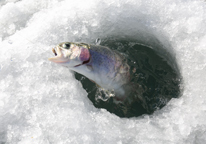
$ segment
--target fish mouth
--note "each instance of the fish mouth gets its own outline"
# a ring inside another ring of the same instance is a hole
[[[58,46],[54,48],[52,48],[52,52],[54,53],[55,57],[52,57],[47,60],[49,60],[56,63],[65,63],[69,61],[70,59],[64,56],[63,51],[63,49]]]
[[[56,48],[52,48],[52,51],[54,55],[55,56],[48,59],[48,60],[53,62],[62,64],[67,63],[67,66],[70,65],[70,67],[78,67],[82,65],[87,64],[90,62],[90,55],[87,50],[81,49],[77,47],[78,49],[72,51],[68,50],[66,50],[63,48],[59,46],[54,47]],[[72,64],[69,64],[70,63]]]
[[[52,52],[53,52],[56,57],[57,55],[57,53],[55,49],[56,48],[52,48]]]

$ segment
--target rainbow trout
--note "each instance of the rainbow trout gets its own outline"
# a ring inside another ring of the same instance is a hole
[[[112,50],[107,47],[98,45],[91,45],[83,43],[63,42],[65,43],[61,43],[54,48],[52,50],[55,56],[56,57],[49,58],[49,60],[56,63],[69,68],[69,69],[81,74],[85,76],[89,79],[94,82],[100,87],[104,88],[105,90],[114,91],[115,93],[115,97],[120,100],[124,100],[126,96],[126,86],[128,82],[129,84],[130,78],[130,68],[125,59],[119,52],[115,51]]]

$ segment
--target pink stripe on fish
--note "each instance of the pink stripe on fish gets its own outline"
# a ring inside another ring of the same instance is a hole
[[[89,60],[90,56],[89,50],[86,48],[81,48],[80,59],[81,61],[85,61]]]

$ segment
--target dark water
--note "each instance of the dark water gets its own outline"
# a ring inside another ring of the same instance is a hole
[[[105,101],[99,99],[95,96],[98,88],[95,84],[85,77],[79,74],[75,74],[76,79],[80,80],[82,84],[84,89],[88,92],[88,97],[93,103],[96,108],[104,108],[110,112],[115,114],[120,117],[130,117],[139,116],[143,114],[152,114],[155,110],[160,109],[167,104],[170,99],[179,97],[180,93],[180,77],[179,72],[170,66],[167,61],[167,58],[159,55],[156,51],[148,47],[134,42],[113,40],[103,40],[100,45],[106,46],[121,53],[125,56],[130,67],[131,72],[132,76],[131,83],[133,87],[132,93],[131,93],[129,98],[123,103],[116,103],[114,98],[112,97]]]

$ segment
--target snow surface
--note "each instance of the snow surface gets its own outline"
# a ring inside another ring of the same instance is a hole
[[[57,144],[74,143],[95,144],[99,143],[116,144],[131,143],[138,144],[175,144],[179,143],[196,144],[206,144],[206,138],[206,33],[206,1],[198,0],[104,0],[46,0],[42,1],[38,0],[1,0],[0,3],[0,143],[17,144]],[[51,48],[57,44],[64,41],[79,41],[93,44],[96,38],[104,38],[106,37],[132,38],[148,45],[159,45],[159,41],[167,51],[170,52],[177,61],[184,82],[183,84],[184,90],[182,96],[178,99],[172,99],[167,106],[151,115],[146,115],[135,118],[121,118],[102,109],[96,109],[87,97],[87,93],[82,87],[81,83],[75,79],[73,73],[67,69],[54,64],[48,61],[47,58],[52,56]]]

